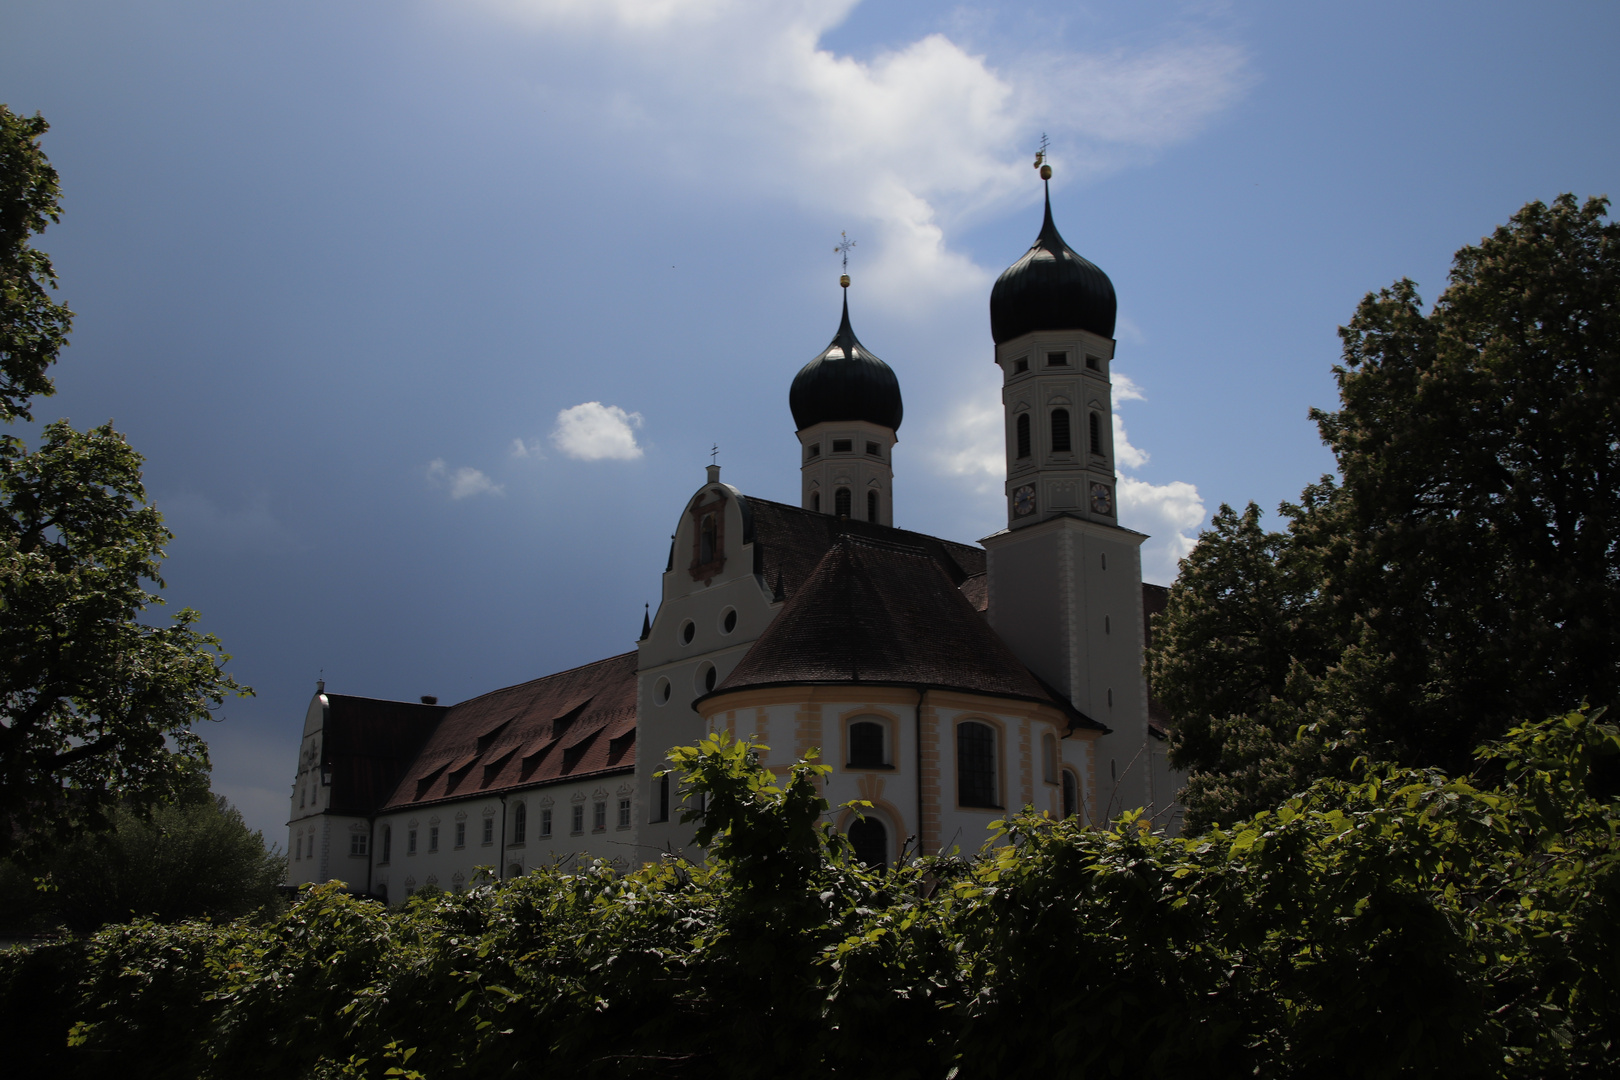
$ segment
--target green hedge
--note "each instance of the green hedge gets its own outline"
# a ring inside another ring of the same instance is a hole
[[[1610,1035],[1620,1008],[1620,814],[1589,787],[1594,768],[1620,751],[1615,729],[1582,712],[1518,729],[1481,752],[1473,778],[1364,764],[1355,783],[1324,781],[1279,808],[1232,828],[1181,840],[1149,835],[1129,816],[1103,832],[1027,812],[1010,818],[976,859],[924,859],[884,874],[865,870],[823,820],[816,765],[801,762],[785,780],[758,768],[752,747],[717,737],[676,753],[694,788],[706,792],[708,864],[669,862],[622,875],[603,865],[552,869],[388,909],[321,886],[272,923],[138,923],[108,928],[90,938],[0,955],[0,1006],[9,1020],[26,1019],[11,1049],[62,1076],[181,1077],[821,1077],[1202,1076],[1314,1077],[1616,1075],[1620,1051]]]

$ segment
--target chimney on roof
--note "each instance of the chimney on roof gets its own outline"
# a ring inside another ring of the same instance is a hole
[[[721,467],[716,464],[712,464],[705,467],[707,475],[707,483],[713,484],[719,482]]]
[[[434,695],[422,695],[420,698],[421,703],[428,705],[436,705],[438,702],[438,697]]]

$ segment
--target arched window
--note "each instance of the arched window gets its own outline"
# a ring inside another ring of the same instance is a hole
[[[1079,798],[1078,779],[1072,771],[1065,769],[1062,773],[1062,795],[1063,817],[1067,818],[1073,816],[1078,812]]]
[[[849,488],[841,487],[835,490],[835,516],[848,519],[850,514],[851,506],[851,494]]]
[[[512,843],[519,844],[524,843],[526,839],[526,806],[523,802],[518,802],[514,808],[512,827]]]
[[[1031,455],[1031,447],[1030,418],[1028,413],[1020,413],[1016,420],[1016,455],[1018,459],[1028,459]]]
[[[381,862],[386,863],[390,861],[391,853],[391,826],[385,825],[382,830],[381,842]]]
[[[670,794],[670,775],[668,771],[664,771],[654,782],[654,810],[653,822],[667,822],[669,818]]]
[[[867,520],[874,523],[878,522],[878,514],[879,498],[877,490],[869,490],[867,494]]]
[[[1053,410],[1051,414],[1051,425],[1052,447],[1053,452],[1071,452],[1070,418],[1068,411],[1062,408]]]
[[[811,494],[811,508],[813,512],[819,513],[821,508],[820,503],[820,493],[818,491]]]
[[[703,516],[700,527],[700,563],[705,565],[714,561],[716,557],[717,537],[717,515],[711,513]]]
[[[1058,779],[1056,757],[1056,739],[1051,733],[1043,734],[1041,741],[1043,780],[1049,783],[1056,783]]]
[[[1089,437],[1091,454],[1103,454],[1100,432],[1100,422],[1099,415],[1092,411],[1089,415]]]
[[[852,768],[880,768],[886,765],[884,738],[885,733],[884,726],[878,722],[867,720],[850,723],[848,737],[848,765]]]
[[[848,830],[848,837],[854,850],[855,858],[871,869],[883,869],[887,867],[889,845],[887,831],[882,822],[871,816],[853,821]]]
[[[958,804],[965,807],[999,808],[996,796],[996,733],[990,726],[979,722],[968,721],[957,725],[957,760]]]

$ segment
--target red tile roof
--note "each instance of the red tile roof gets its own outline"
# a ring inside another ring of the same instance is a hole
[[[632,770],[635,763],[636,679],[637,653],[631,652],[476,697],[450,708],[382,807],[387,810],[502,791],[562,780]]]
[[[766,686],[844,684],[897,685],[955,690],[1045,703],[1063,710],[1076,725],[1099,727],[1042,684],[1015,656],[981,616],[931,551],[850,533],[841,536],[713,696]]]

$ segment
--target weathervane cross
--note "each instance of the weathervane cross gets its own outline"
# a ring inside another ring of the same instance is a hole
[[[711,456],[711,464],[717,464],[718,447],[717,443],[712,445]]]
[[[849,239],[846,232],[841,232],[841,242],[835,247],[834,252],[842,255],[842,267],[845,273],[847,273],[849,252],[856,246],[856,241]]]

